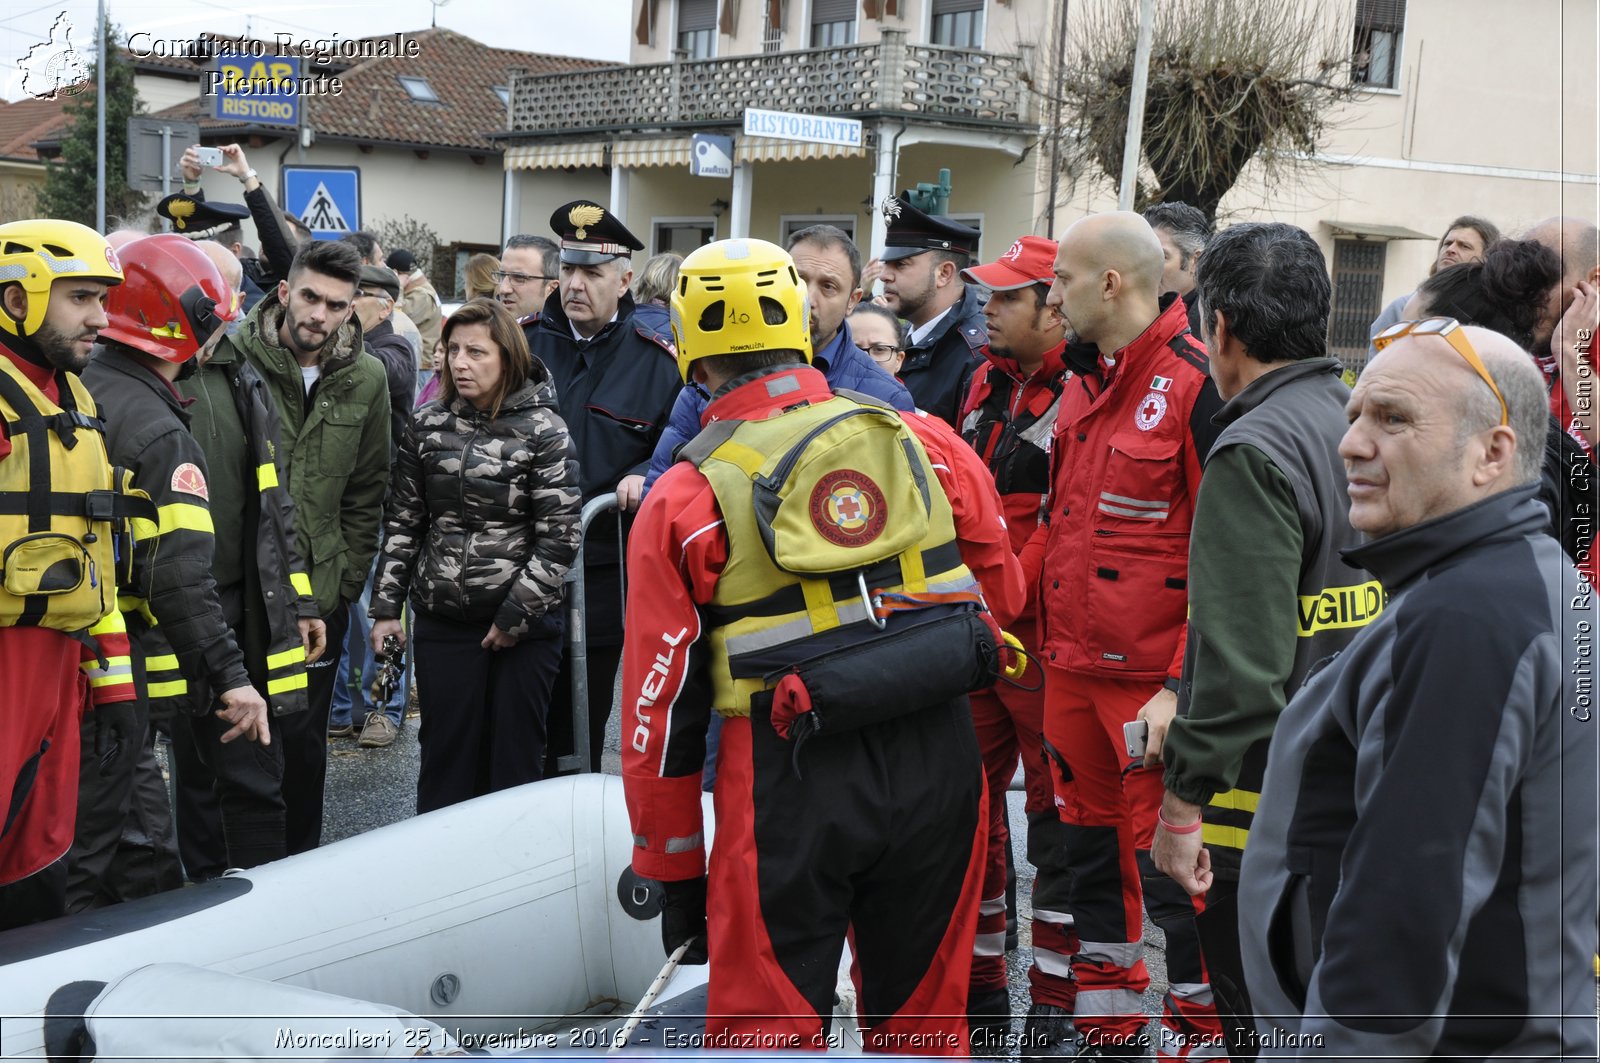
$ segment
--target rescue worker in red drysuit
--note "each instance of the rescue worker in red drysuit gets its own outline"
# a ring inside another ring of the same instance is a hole
[[[1054,806],[1052,780],[1042,750],[1044,698],[1042,673],[1033,668],[1017,682],[1004,680],[971,696],[971,709],[987,776],[989,800],[989,845],[967,1009],[975,1052],[1005,1051],[1010,1022],[1006,959],[1006,849],[1009,844],[1003,801],[1021,755],[1025,778],[1028,858],[1034,866],[1031,1003],[1019,1048],[1023,1056],[1070,1054],[1076,1049],[1072,1018],[1077,989],[1068,966],[1077,941],[1066,902],[1064,828]],[[989,468],[1004,507],[1012,550],[1020,552],[1036,528],[1049,487],[1050,441],[1068,371],[1065,361],[1065,323],[1056,309],[1045,305],[1058,243],[1041,237],[1024,236],[996,261],[962,271],[968,283],[992,291],[984,309],[989,339],[962,408],[959,430]],[[1034,587],[1021,613],[1009,629],[1035,657],[1038,649]]]
[[[1146,1058],[1141,995],[1150,981],[1142,956],[1142,905],[1165,932],[1169,989],[1164,1000],[1159,1058],[1221,1056],[1220,1029],[1200,955],[1193,914],[1202,905],[1153,868],[1148,851],[1163,790],[1161,770],[1128,755],[1123,729],[1147,703],[1175,699],[1184,646],[1188,536],[1204,458],[1219,431],[1210,419],[1221,407],[1202,344],[1189,333],[1182,301],[1158,294],[1163,263],[1160,242],[1139,214],[1113,212],[1080,219],[1061,238],[1048,302],[1066,318],[1069,360],[1094,347],[1065,387],[1053,437],[1050,499],[1041,524],[1023,551],[1023,567],[1039,591],[1042,654],[1046,672],[1045,735],[1062,820],[1068,830],[1069,903],[1080,945],[1071,965],[1078,988],[1075,1011],[1081,1055],[1093,1058]],[[1175,1037],[1210,1038],[1205,1047]]]
[[[938,420],[833,396],[822,374],[809,366],[806,294],[787,252],[761,240],[730,240],[701,247],[684,261],[671,312],[680,367],[714,395],[702,416],[703,430],[652,488],[630,537],[628,618],[623,655],[623,768],[638,874],[664,881],[663,942],[669,951],[691,940],[688,962],[711,962],[706,1047],[825,1048],[843,942],[850,935],[865,1045],[874,1052],[966,1054],[965,1002],[986,838],[983,775],[964,694],[994,672],[976,668],[962,692],[929,700],[914,691],[950,657],[977,659],[973,634],[944,654],[881,651],[911,646],[901,639],[945,624],[1006,622],[1020,606],[1022,583],[993,484],[974,452]],[[724,716],[714,793],[717,833],[707,877],[700,785],[705,733],[712,708]],[[792,574],[835,544],[867,562],[891,542],[887,558],[830,579]],[[764,517],[756,512],[762,467],[781,484],[806,484]],[[847,452],[835,449],[836,431],[861,425]],[[963,602],[956,607],[894,610],[894,603]],[[988,620],[970,604],[979,584],[993,612]],[[818,674],[832,670],[834,699]],[[781,468],[800,453],[792,475]]]
[[[0,225],[0,437],[0,545],[8,567],[0,591],[0,811],[0,930],[65,915],[66,853],[72,841],[78,783],[80,719],[87,708],[108,712],[135,699],[127,638],[115,605],[117,568],[126,561],[127,540],[117,543],[120,525],[133,515],[154,516],[147,498],[136,514],[108,462],[98,408],[78,378],[99,330],[107,325],[105,294],[124,279],[120,263],[105,238],[81,224],[55,220],[29,220]],[[106,519],[95,519],[88,502],[106,502]],[[29,561],[30,546],[43,551]]]

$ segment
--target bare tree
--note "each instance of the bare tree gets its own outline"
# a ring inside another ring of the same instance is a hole
[[[1257,160],[1269,188],[1321,145],[1337,105],[1359,91],[1350,82],[1352,26],[1348,5],[1327,0],[1165,0],[1156,6],[1144,118],[1136,210],[1163,200],[1189,202],[1214,219],[1219,203],[1252,160]],[[1054,85],[1043,86],[1045,98],[1059,109],[1060,156],[1067,180],[1107,178],[1114,184],[1119,181],[1131,94],[1138,15],[1137,0],[1090,0],[1075,5],[1070,45]]]
[[[367,230],[375,236],[386,252],[402,248],[412,252],[419,269],[431,275],[433,258],[439,242],[436,233],[426,223],[413,218],[408,213],[397,219],[385,216],[368,223]]]

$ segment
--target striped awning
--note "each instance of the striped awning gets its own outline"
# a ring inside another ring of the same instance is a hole
[[[612,145],[611,160],[613,165],[631,169],[662,166],[679,166],[688,168],[691,157],[691,139],[686,137],[620,140]]]
[[[504,158],[504,168],[509,171],[516,170],[561,169],[572,167],[598,168],[605,166],[607,144],[602,141],[545,143],[507,147]]]
[[[741,137],[736,144],[736,161],[740,163],[751,162],[767,162],[841,158],[865,158],[866,154],[864,147],[804,142],[757,137]]]
[[[560,169],[570,167],[602,167],[608,164],[633,169],[656,167],[688,167],[692,154],[692,139],[686,137],[623,139],[612,144],[596,141],[546,143],[509,147],[505,154],[504,166],[508,170]],[[865,158],[865,148],[756,137],[738,137],[735,146],[735,161],[740,164],[839,158]]]
[[[740,164],[834,158],[865,158],[864,148],[755,137],[738,137],[735,144],[735,161]],[[692,141],[689,137],[619,140],[613,147],[611,160],[614,165],[630,168],[642,168],[658,166],[688,166],[692,155]]]

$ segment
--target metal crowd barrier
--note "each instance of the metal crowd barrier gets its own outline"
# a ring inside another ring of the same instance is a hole
[[[580,546],[563,581],[567,612],[566,636],[571,675],[571,703],[574,752],[558,757],[556,763],[559,771],[596,772],[600,767],[590,762],[586,627],[584,622],[586,603],[584,571],[585,546],[589,531],[596,519],[607,512],[615,513],[619,546],[623,556],[619,557],[621,597],[626,606],[626,573],[622,531],[622,513],[617,507],[616,493],[607,493],[593,498],[584,505],[580,517]]]

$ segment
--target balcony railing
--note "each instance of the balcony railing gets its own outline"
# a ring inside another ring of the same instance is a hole
[[[886,30],[878,43],[713,59],[606,68],[575,73],[514,76],[512,88],[512,135],[671,127],[684,125],[741,123],[746,106],[805,113],[895,115],[986,126],[1028,127],[1034,124],[1032,93],[1028,85],[1033,65],[1032,46],[1020,46],[1018,54],[996,54],[906,43],[904,31]]]

